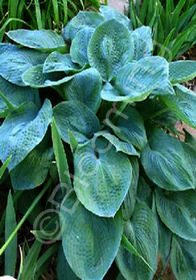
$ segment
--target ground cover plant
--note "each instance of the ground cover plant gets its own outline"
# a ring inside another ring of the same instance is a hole
[[[137,1],[129,0],[130,9],[129,13],[134,29],[142,25],[146,25],[152,27],[153,31],[153,37],[155,46],[154,49],[154,53],[163,56],[168,60],[172,61],[173,59],[177,59],[196,44],[196,4],[195,0],[182,0],[178,1],[172,0],[146,0],[142,1],[138,0]]]
[[[45,269],[47,262],[58,250],[57,271],[59,279],[73,279],[94,280],[103,279],[114,261],[119,269],[118,279],[152,280],[157,268],[158,257],[162,258],[163,268],[170,264],[177,280],[194,280],[196,265],[196,195],[195,191],[196,183],[195,169],[196,155],[196,140],[187,132],[182,135],[174,128],[178,120],[182,121],[196,129],[196,97],[194,92],[184,87],[182,83],[196,77],[196,61],[167,62],[165,58],[152,55],[153,45],[151,28],[144,26],[133,30],[131,21],[126,17],[103,5],[98,12],[81,12],[66,25],[61,35],[49,30],[14,30],[7,33],[10,43],[0,43],[0,159],[4,164],[0,171],[0,177],[7,165],[8,170],[1,179],[3,184],[10,181],[14,191],[13,196],[9,194],[5,217],[1,219],[0,234],[5,225],[5,243],[0,249],[1,257],[5,251],[5,272],[11,275],[15,274],[17,254],[17,245],[16,234],[26,219],[31,217],[32,231],[36,239],[18,270],[18,279],[38,279]],[[21,221],[16,224],[14,201],[22,201],[23,207],[28,199],[31,192],[30,203]],[[45,253],[40,257],[43,241],[48,246]],[[53,232],[60,219],[60,231],[56,236]],[[49,213],[51,217],[43,227],[44,215]],[[45,203],[38,204],[44,198]]]

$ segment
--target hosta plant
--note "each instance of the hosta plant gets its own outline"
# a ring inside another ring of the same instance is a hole
[[[27,30],[17,30],[6,33],[12,43],[1,43],[0,48],[0,114],[1,118],[0,135],[0,158],[3,163],[9,158],[8,168],[12,184],[14,190],[29,190],[41,186],[49,176],[54,177],[54,161],[62,189],[55,198],[61,227],[61,239],[57,267],[59,279],[101,280],[115,260],[120,272],[118,279],[126,279],[151,280],[157,269],[158,258],[161,257],[164,266],[170,263],[177,280],[194,280],[196,271],[196,181],[196,141],[189,133],[182,134],[176,130],[176,123],[181,120],[196,129],[196,95],[181,84],[196,76],[196,61],[179,61],[168,63],[164,58],[152,55],[152,36],[150,28],[143,26],[133,31],[131,23],[128,18],[107,7],[101,7],[100,12],[81,12],[66,25],[61,36],[50,30],[31,31]]]

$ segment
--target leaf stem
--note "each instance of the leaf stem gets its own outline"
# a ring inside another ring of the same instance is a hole
[[[15,229],[6,241],[4,245],[0,248],[0,256],[2,255],[17,233],[18,231],[26,220],[30,214],[37,204],[44,194],[48,189],[50,186],[52,182],[52,178],[51,180],[50,178],[42,190],[39,194],[35,199],[26,213],[20,221]]]

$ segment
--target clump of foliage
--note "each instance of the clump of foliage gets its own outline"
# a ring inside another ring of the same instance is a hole
[[[137,1],[129,0],[130,6],[129,14],[132,21],[133,27],[134,29],[139,27],[145,25],[152,27],[153,31],[153,39],[155,44],[154,53],[163,56],[168,60],[172,60],[178,58],[196,44],[196,5],[195,0],[182,0],[178,1],[170,0],[146,0],[142,1],[138,0]]]
[[[156,272],[158,258],[160,254],[164,265],[170,263],[177,280],[194,280],[196,265],[196,169],[196,142],[187,132],[184,142],[175,128],[176,121],[181,120],[196,129],[196,95],[180,84],[196,76],[196,61],[179,61],[168,63],[164,57],[152,56],[153,45],[151,28],[143,26],[134,30],[128,18],[103,5],[99,12],[81,12],[68,23],[60,35],[50,30],[31,31],[27,30],[10,31],[6,35],[16,44],[4,43],[0,44],[0,114],[2,121],[0,128],[0,158],[3,163],[9,158],[8,169],[14,191],[23,190],[40,189],[40,193],[48,190],[52,195],[49,201],[55,202],[60,217],[62,245],[59,250],[58,269],[59,279],[72,279],[95,280],[102,279],[115,260],[121,273],[118,279],[126,279],[151,280]],[[59,193],[54,195],[56,175],[58,174],[61,188]],[[43,190],[37,187],[48,181]],[[42,233],[38,229],[35,233],[39,238]]]
[[[0,41],[2,41],[5,30],[10,29],[8,30],[15,29],[25,27],[25,28],[29,27],[32,29],[50,29],[61,30],[63,26],[81,10],[84,10],[89,8],[97,10],[100,6],[100,0],[90,0],[86,1],[80,0],[81,1],[67,0],[59,0],[61,1],[53,0],[45,0],[41,1],[37,0],[30,1],[20,0],[0,0]]]

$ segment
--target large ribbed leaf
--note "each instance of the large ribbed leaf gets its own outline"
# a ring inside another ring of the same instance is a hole
[[[147,141],[146,132],[145,133],[144,123],[142,118],[138,111],[130,105],[128,105],[125,110],[121,113],[117,120],[113,123],[109,120],[106,121],[107,123],[112,129],[119,138],[126,142],[133,144],[136,148],[141,149],[146,145]]]
[[[152,190],[149,185],[149,184],[146,183],[145,179],[141,176],[140,175],[137,189],[137,196],[140,200],[145,202],[151,209],[152,205],[152,202],[153,194]]]
[[[155,272],[157,267],[158,249],[158,228],[157,224],[156,217],[150,208],[143,202],[137,202],[134,213],[131,222],[127,222],[125,229],[125,234],[129,240],[134,246],[140,254],[149,264],[153,268],[154,272],[150,270],[148,266],[144,263],[142,259],[132,254],[123,247],[121,246],[116,259],[119,268],[121,273],[125,279],[130,280],[151,280]]]
[[[70,54],[61,54],[60,52],[54,51],[56,52],[52,52],[47,58],[44,63],[43,70],[44,73],[60,72],[61,71],[67,73],[71,72],[75,72],[80,71],[80,67],[72,62]]]
[[[108,6],[102,5],[100,8],[101,14],[105,17],[103,18],[107,21],[113,19],[114,19],[128,27],[130,30],[131,28],[131,23],[128,17],[119,12],[117,9],[114,9]]]
[[[86,27],[78,32],[72,42],[70,50],[70,54],[73,62],[76,63],[77,63],[82,66],[84,66],[87,62],[88,64],[88,59],[87,50],[89,42],[92,37],[93,31],[94,33],[94,28],[88,27]]]
[[[171,264],[172,270],[177,280],[195,280],[196,270],[196,242],[191,242],[181,239],[182,238],[173,237],[171,251]]]
[[[117,152],[121,152],[130,155],[139,156],[139,154],[136,150],[132,144],[119,140],[116,136],[112,135],[110,132],[106,131],[100,131],[95,134],[95,137],[99,137],[101,136],[109,141],[111,145],[115,147]]]
[[[141,27],[136,29],[131,33],[131,34],[134,44],[134,55],[133,59],[136,60],[138,60],[146,56],[148,56],[152,55],[153,47],[152,35],[152,31],[150,27],[144,26]]]
[[[170,62],[169,65],[169,70],[170,80],[172,84],[175,84],[184,82],[193,79],[195,76],[196,78],[196,61],[177,61],[173,62]]]
[[[0,75],[5,79],[14,84],[21,86],[25,86],[24,82],[22,80],[22,74],[27,70],[33,66],[38,64],[42,64],[46,58],[48,54],[43,54],[35,50],[22,49],[18,47],[11,44],[0,44]]]
[[[79,280],[79,279],[74,273],[70,267],[65,257],[62,246],[60,246],[57,259],[57,272],[58,280]]]
[[[104,22],[104,17],[100,14],[96,12],[88,11],[80,11],[77,16],[72,19],[66,26],[63,30],[62,34],[66,41],[67,40],[73,40],[73,39],[78,32],[86,27],[96,28],[97,26],[103,22]]]
[[[128,63],[122,68],[117,77],[115,84],[115,88],[119,91],[119,95],[118,100],[114,95],[114,101],[124,101],[132,102],[145,100],[149,95],[151,93],[155,90],[164,87],[164,88],[168,85],[169,79],[168,81],[169,70],[167,61],[163,58],[157,56],[157,57],[150,56],[140,59],[139,61]],[[101,97],[108,101],[107,95]],[[110,96],[110,102],[112,100]]]
[[[87,209],[99,216],[110,217],[115,215],[123,201],[129,189],[132,178],[132,166],[127,156],[116,151],[114,147],[106,140],[100,137],[95,141],[89,141],[83,145],[79,145],[74,155],[74,163],[75,171],[74,184],[75,190],[79,200]]]
[[[62,36],[59,35],[55,32],[51,30],[33,30],[19,29],[17,30],[13,30],[8,32],[7,34],[10,39],[19,44],[26,47],[42,51],[47,52],[55,50],[60,50],[58,49],[66,50],[66,46]]]
[[[98,110],[100,103],[101,100],[100,95],[102,84],[101,76],[97,70],[93,68],[92,68],[85,70],[78,74],[74,76],[72,80],[64,85],[63,87],[63,91],[66,99],[71,101],[79,101],[83,103],[88,106],[91,110],[95,112]]]
[[[91,66],[96,68],[100,73],[104,81],[110,80],[117,75],[122,66],[124,66],[127,62],[131,60],[133,56],[133,46],[129,31],[127,27],[117,21],[113,19],[104,23],[97,27],[89,43],[88,50],[88,59]]]
[[[142,152],[141,157],[142,164],[144,168],[146,173],[151,180],[161,188],[168,190],[175,191],[181,191],[189,189],[193,189],[195,186],[195,180],[192,169],[191,163],[186,154],[180,141],[168,135],[162,131],[158,129],[154,129],[151,134],[149,141],[149,144],[146,145]]]
[[[196,94],[192,91],[181,85],[176,85],[175,90],[176,95],[172,95],[166,96],[162,98],[163,102],[167,105],[174,114],[184,122],[193,127],[196,128]]]
[[[99,121],[95,114],[84,104],[80,102],[74,101],[66,101],[58,104],[53,110],[55,121],[61,137],[65,142],[69,143],[68,129],[72,132],[78,141],[79,142],[83,142],[89,138],[92,138],[94,133],[98,131],[99,129]]]
[[[129,220],[131,217],[133,213],[135,206],[136,200],[137,190],[139,175],[139,166],[138,159],[134,157],[131,157],[130,160],[132,167],[132,177],[131,184],[129,188],[129,190],[122,205],[122,209],[123,219],[125,220]]]
[[[12,84],[0,76],[0,90],[4,95],[7,100],[11,103],[13,107],[18,107],[24,103],[29,101],[34,103],[39,106],[40,106],[40,100],[38,91],[27,87],[21,87]],[[0,93],[0,115],[3,114],[5,114],[8,109],[5,100],[2,99]]]
[[[28,86],[35,88],[40,88],[56,86],[63,84],[69,81],[74,77],[72,76],[65,76],[65,74],[64,72],[44,73],[43,74],[43,69],[44,65],[42,64],[29,68],[31,69],[27,70],[26,70],[22,76],[23,83]]]
[[[62,228],[62,240],[64,253],[68,262],[72,269],[79,278],[83,280],[101,280],[104,276],[111,265],[117,253],[120,244],[122,232],[122,220],[121,213],[117,213],[116,218],[102,218],[93,214],[84,208],[77,200],[73,192],[62,204],[60,215]],[[73,212],[69,212],[71,208]]]
[[[8,167],[10,171],[18,165],[43,139],[48,127],[52,117],[52,108],[51,104],[49,100],[45,100],[44,104],[39,112],[35,105],[31,103],[25,104],[20,107],[15,111],[9,115],[3,123],[0,128],[0,158],[3,163],[11,154],[12,157]]]
[[[160,189],[156,189],[156,204],[158,213],[163,223],[173,232],[182,238],[191,241],[196,241],[196,202],[195,204],[196,198],[196,192],[192,190],[181,192],[174,192],[164,193]]]
[[[45,180],[47,176],[49,168],[50,168],[52,159],[53,159],[53,152],[52,148],[49,148],[45,140],[43,142],[39,144],[36,148],[29,153],[24,160],[15,167],[11,172],[11,177],[12,185],[15,190],[25,190],[25,189],[29,190],[41,185]]]
[[[166,265],[168,258],[168,257],[170,253],[172,237],[172,232],[163,224],[161,220],[157,217],[158,221],[159,237],[159,253],[163,262],[164,265]]]

